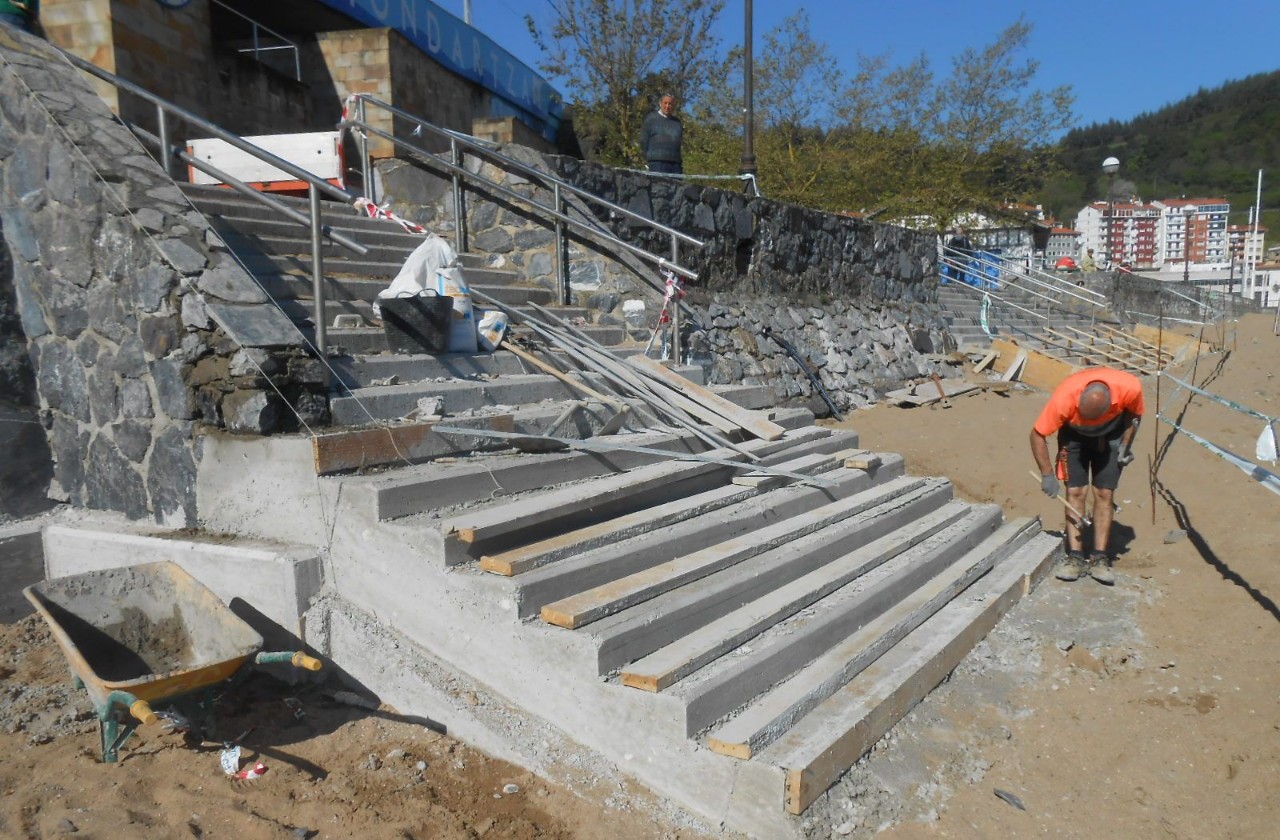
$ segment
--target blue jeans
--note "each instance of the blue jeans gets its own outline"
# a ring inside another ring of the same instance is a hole
[[[35,34],[34,21],[28,16],[16,13],[4,12],[0,12],[0,22],[6,23],[29,33]]]

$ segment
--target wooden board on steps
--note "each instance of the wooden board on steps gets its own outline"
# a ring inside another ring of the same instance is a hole
[[[318,475],[323,475],[404,461],[412,462],[468,450],[473,447],[463,438],[433,435],[434,423],[409,423],[381,428],[339,431],[317,435],[312,439],[315,468]],[[490,416],[471,424],[477,428],[506,432],[515,432],[514,416],[508,414]]]
[[[767,440],[775,440],[785,435],[785,428],[769,420],[764,413],[743,408],[665,367],[662,362],[642,355],[634,355],[627,358],[627,363],[662,382],[690,399],[706,407],[757,437]]]
[[[994,339],[992,346],[1001,353],[1001,357],[1012,359],[1018,352],[1026,352],[1026,358],[1018,381],[1044,391],[1051,391],[1067,376],[1079,369],[1077,366],[1036,351],[1024,351],[1014,342],[1004,339]],[[996,369],[1001,370],[1001,362],[997,359]]]

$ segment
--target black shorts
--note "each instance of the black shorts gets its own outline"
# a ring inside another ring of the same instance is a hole
[[[1114,490],[1118,485],[1122,469],[1117,462],[1117,452],[1123,429],[1116,430],[1113,434],[1096,437],[1084,436],[1064,427],[1058,434],[1059,451],[1066,450],[1067,475],[1064,482],[1068,488],[1084,487],[1091,484],[1096,488]]]

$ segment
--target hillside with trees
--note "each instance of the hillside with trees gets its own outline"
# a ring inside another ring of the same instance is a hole
[[[1064,175],[1041,193],[1041,201],[1062,219],[1070,220],[1088,201],[1106,199],[1107,179],[1100,169],[1104,158],[1115,155],[1122,162],[1116,192],[1133,192],[1147,200],[1174,197],[1226,197],[1232,205],[1231,223],[1246,224],[1249,210],[1255,202],[1258,169],[1264,168],[1263,221],[1275,234],[1280,228],[1280,103],[1280,70],[1230,82],[1211,90],[1204,89],[1179,102],[1123,123],[1113,121],[1073,130],[1061,140],[1059,161]]]

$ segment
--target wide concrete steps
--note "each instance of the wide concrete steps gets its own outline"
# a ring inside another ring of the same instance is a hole
[[[957,501],[947,478],[908,476],[900,455],[864,450],[855,431],[814,426],[808,411],[775,410],[773,421],[787,430],[775,440],[751,439],[714,451],[689,431],[651,430],[596,439],[614,447],[597,452],[458,451],[457,457],[380,472],[315,478],[309,441],[219,436],[208,437],[200,489],[208,530],[221,536],[193,548],[148,531],[121,543],[127,554],[103,554],[104,537],[92,530],[58,541],[84,563],[115,565],[172,557],[208,577],[226,599],[240,598],[403,713],[429,716],[476,743],[530,758],[551,732],[618,763],[664,795],[738,829],[799,838],[801,813],[960,661],[1054,560],[1060,543],[1032,521],[1003,523],[998,508]],[[503,709],[493,725],[525,714],[517,730],[491,729],[483,709]],[[246,552],[269,535],[272,555]],[[481,687],[492,693],[479,703],[465,699]],[[245,463],[271,463],[272,470],[245,469]]]
[[[1041,537],[1038,520],[1004,523],[999,508],[954,500],[949,480],[907,476],[901,456],[860,450],[856,433],[809,426],[789,431],[781,440],[743,443],[755,461],[729,449],[707,453],[732,464],[658,459],[632,462],[624,472],[590,470],[584,457],[564,455],[555,470],[576,464],[582,479],[553,487],[540,486],[532,467],[512,464],[438,486],[413,489],[413,503],[405,504],[406,487],[380,478],[378,511],[384,517],[448,499],[452,504],[429,522],[413,515],[387,524],[410,529],[439,528],[448,565],[467,575],[479,570],[505,583],[491,590],[532,629],[564,634],[564,680],[596,677],[643,700],[655,737],[680,740],[733,759],[765,763],[797,780],[784,805],[798,814],[946,674],[1052,561],[1058,541]],[[918,650],[930,651],[925,677],[893,662],[919,660]],[[497,484],[513,494],[496,500],[478,498]],[[867,696],[888,698],[867,711]]]

